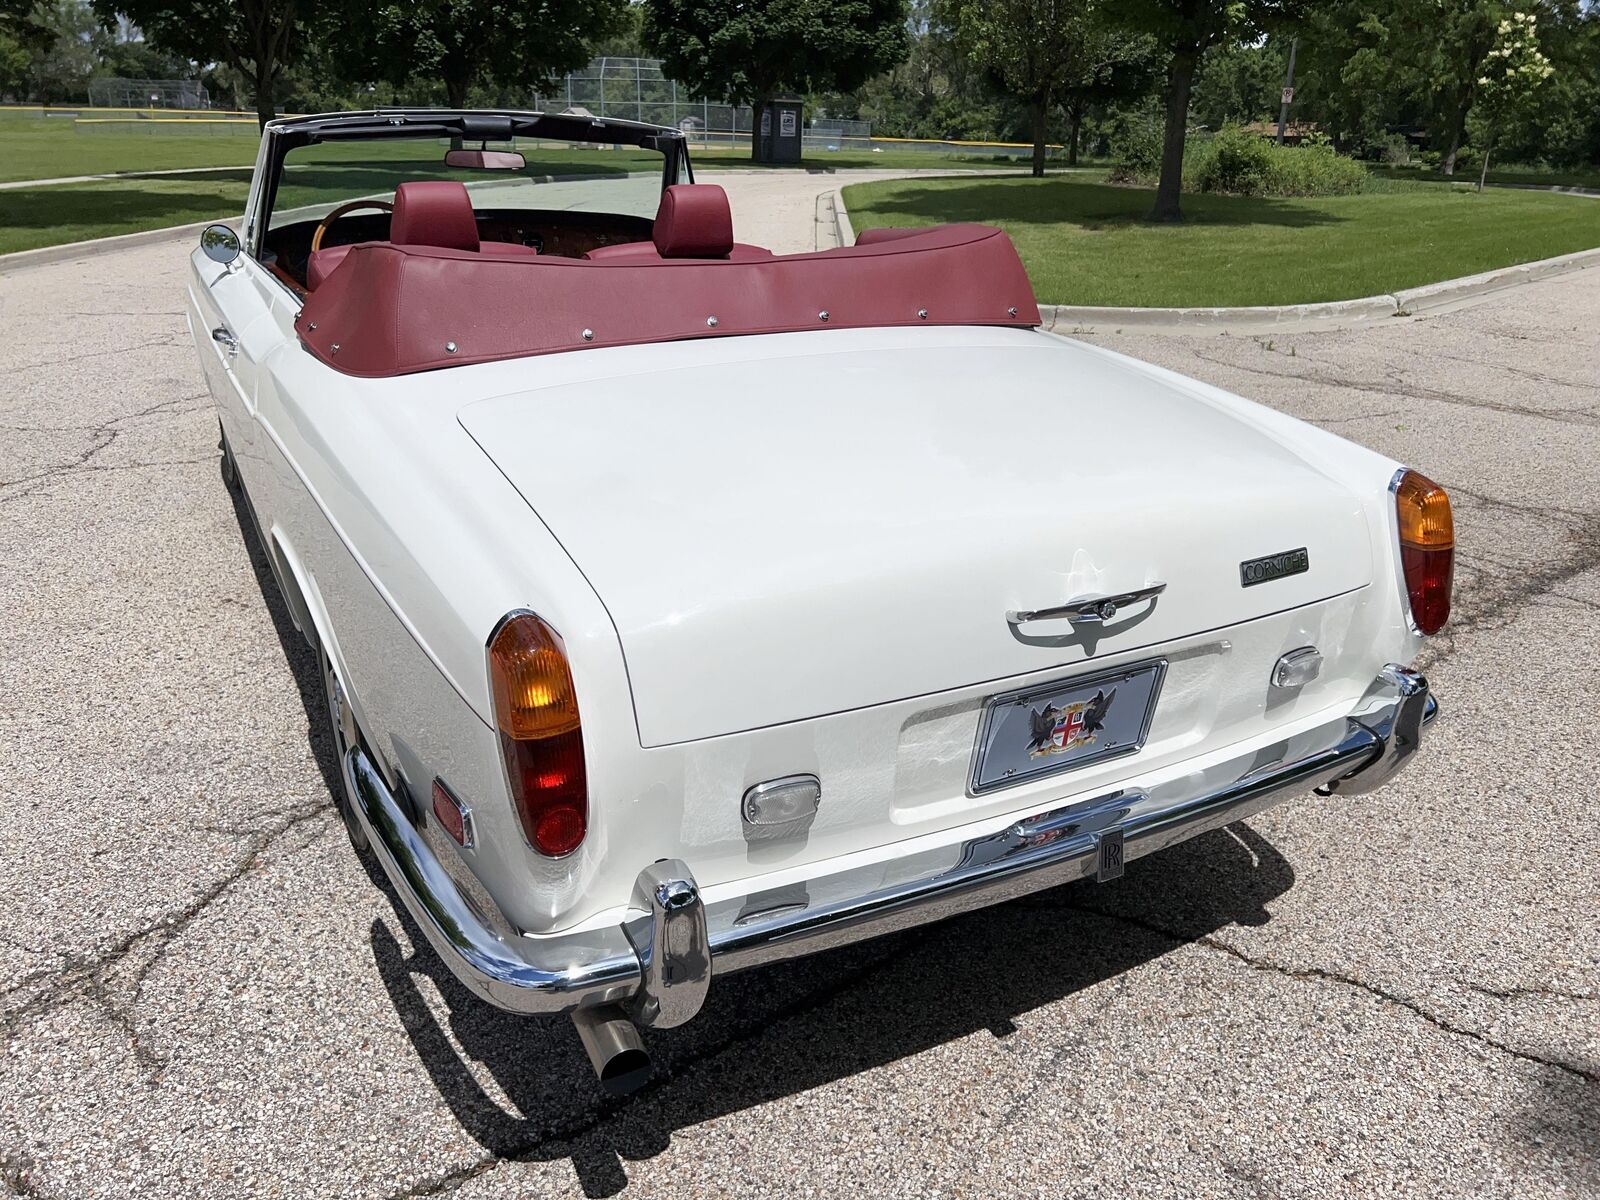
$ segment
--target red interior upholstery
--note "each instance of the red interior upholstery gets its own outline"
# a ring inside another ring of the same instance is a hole
[[[417,245],[476,252],[479,248],[478,225],[467,190],[461,182],[440,180],[401,183],[396,189],[390,225],[390,241],[396,245]]]
[[[535,248],[516,243],[479,241],[477,223],[468,192],[461,183],[450,181],[414,181],[400,184],[396,191],[389,239],[394,244],[428,246],[477,252],[511,258],[536,256],[538,252]],[[352,247],[348,244],[324,247],[309,255],[306,272],[306,289],[314,291],[345,261]]]
[[[738,260],[663,258],[595,262],[551,256],[517,257],[378,243],[353,246],[340,269],[309,295],[294,324],[303,344],[321,362],[347,375],[377,377],[548,353],[685,339],[856,327],[953,325],[1036,326],[1041,318],[1025,271],[1009,238],[1000,229],[952,224],[900,239],[815,253]]]
[[[664,188],[652,230],[652,239],[657,250],[664,258],[726,258],[733,246],[734,239],[730,204],[723,188],[713,184],[679,184]]]
[[[315,290],[339,266],[344,262],[353,246],[347,245],[338,245],[324,248],[311,253],[308,260],[306,272],[306,285],[309,290]]]
[[[590,260],[614,262],[625,260],[649,261],[659,259],[706,259],[743,261],[772,257],[771,252],[760,247],[734,243],[731,205],[723,188],[712,184],[670,185],[664,189],[653,225],[651,242],[628,243],[597,248],[584,256]]]
[[[857,235],[855,243],[858,246],[874,245],[906,238],[923,236],[934,230],[943,228],[943,226],[929,226],[925,227],[881,227],[864,230]]]
[[[653,242],[637,242],[598,247],[583,256],[590,261],[617,262],[662,261],[662,257]],[[724,258],[733,261],[774,258],[773,252],[766,248],[735,242]]]

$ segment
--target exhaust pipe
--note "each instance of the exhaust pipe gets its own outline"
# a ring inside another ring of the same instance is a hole
[[[618,1005],[605,1005],[575,1010],[572,1014],[573,1023],[603,1089],[608,1095],[621,1096],[637,1090],[650,1078],[651,1063],[637,1028]]]

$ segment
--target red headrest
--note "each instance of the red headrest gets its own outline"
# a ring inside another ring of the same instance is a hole
[[[390,227],[390,240],[393,244],[426,246],[475,252],[479,251],[479,233],[468,192],[462,183],[454,181],[418,181],[402,183],[396,188],[394,206]]]
[[[713,184],[670,185],[663,192],[653,227],[653,242],[663,258],[727,258],[733,246],[733,232],[730,204],[723,188]]]

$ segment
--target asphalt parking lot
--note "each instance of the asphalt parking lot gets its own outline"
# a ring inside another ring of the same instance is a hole
[[[1412,463],[1449,488],[1457,504],[1458,618],[1423,661],[1445,708],[1423,757],[1394,787],[1367,798],[1306,799],[1133,865],[1119,883],[1075,885],[914,933],[719,982],[698,1022],[651,1038],[660,1070],[646,1091],[620,1102],[602,1097],[569,1024],[511,1019],[466,996],[348,844],[331,806],[315,670],[217,473],[216,422],[181,317],[187,240],[0,276],[0,814],[0,1185],[38,1197],[405,1196],[1555,1196],[1600,1196],[1600,269],[1528,286],[1465,311],[1356,331],[1258,338],[1106,336],[1097,340],[1257,398]]]

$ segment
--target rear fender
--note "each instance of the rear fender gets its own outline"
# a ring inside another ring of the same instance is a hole
[[[343,688],[364,739],[370,748],[378,745],[357,687],[345,661],[315,577],[305,566],[282,528],[275,525],[265,543],[292,619],[313,649],[320,646],[327,655]],[[392,766],[383,754],[375,754],[374,759],[390,787],[397,787],[399,782]]]

